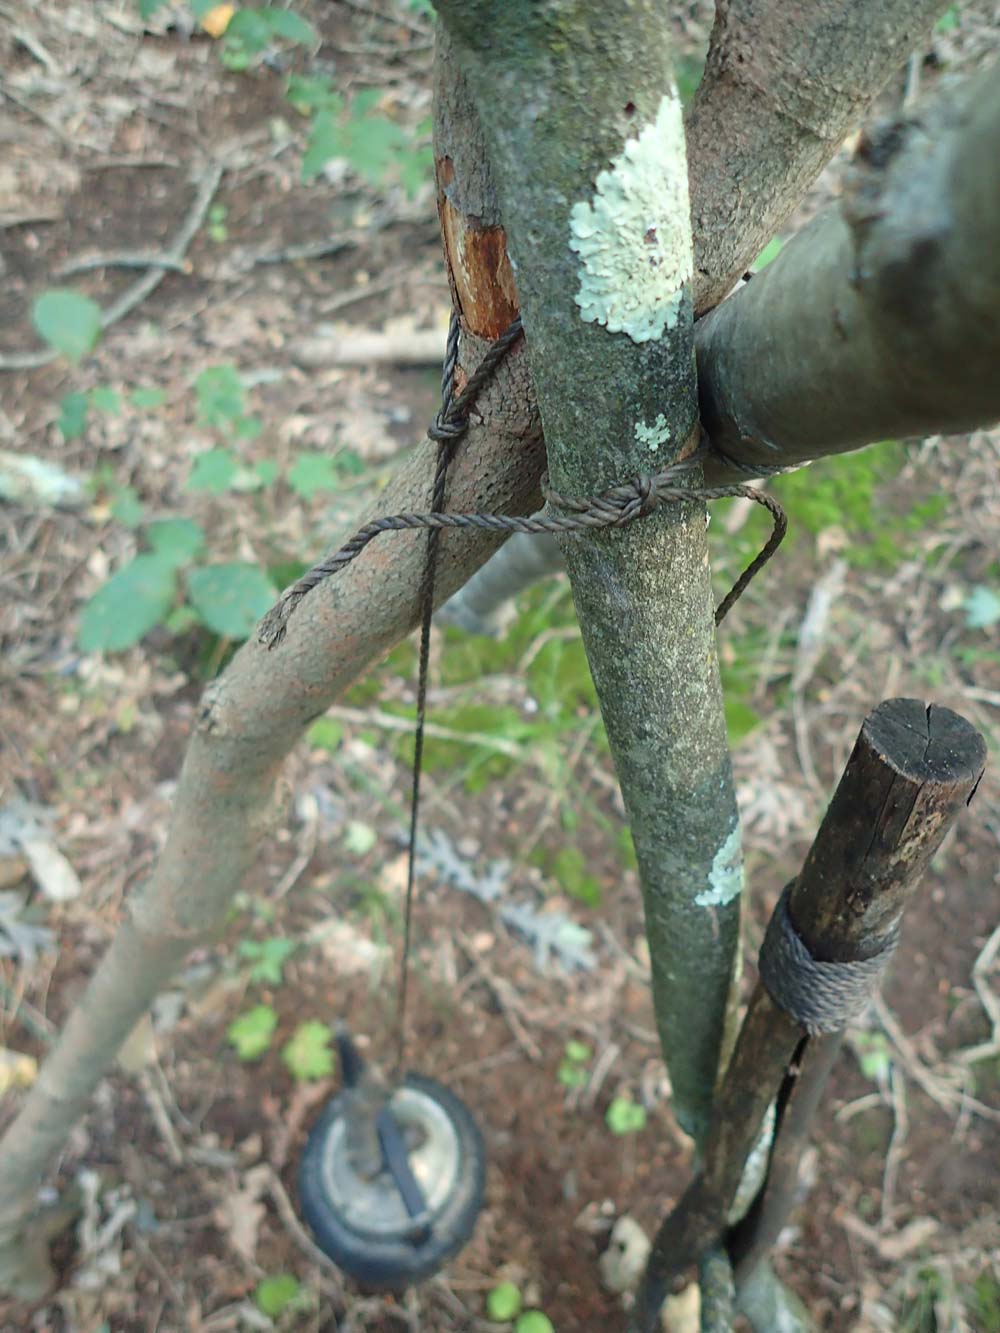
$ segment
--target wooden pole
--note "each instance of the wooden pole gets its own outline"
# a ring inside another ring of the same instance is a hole
[[[833,799],[788,900],[788,915],[799,937],[817,963],[858,963],[878,957],[894,940],[903,911],[928,864],[957,815],[971,802],[985,767],[986,749],[983,739],[967,721],[950,710],[909,698],[885,701],[867,717]],[[794,1055],[804,1056],[811,1040],[802,1024],[777,1004],[759,980],[713,1108],[702,1168],[656,1235],[631,1324],[632,1333],[652,1333],[667,1290],[724,1232],[748,1154],[758,1140],[766,1112],[779,1093]],[[775,1213],[769,1213],[768,1234],[774,1229]]]

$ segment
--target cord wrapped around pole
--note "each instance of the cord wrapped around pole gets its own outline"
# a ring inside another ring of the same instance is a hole
[[[897,939],[902,913],[950,826],[974,796],[986,763],[984,738],[963,718],[950,710],[911,699],[892,699],[880,705],[865,720],[850,759],[799,876],[786,891],[762,955],[764,965],[713,1108],[713,1116],[703,1154],[704,1166],[656,1235],[631,1325],[633,1333],[652,1333],[663,1300],[673,1283],[726,1233],[726,1219],[748,1155],[757,1140],[767,1109],[785,1085],[793,1059],[807,1053],[811,1033],[842,1029],[858,1011],[862,982],[872,991]],[[740,1249],[757,1263],[765,1251],[751,1228]],[[773,1237],[784,1213],[772,1207],[767,1214],[767,1236]],[[782,1136],[781,1110],[788,1097],[779,1099],[778,1145]],[[749,1278],[751,1269],[744,1261],[737,1278]],[[780,967],[785,969],[780,985],[774,981]]]

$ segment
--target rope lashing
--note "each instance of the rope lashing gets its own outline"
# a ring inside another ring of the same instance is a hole
[[[653,512],[663,503],[743,497],[766,508],[772,516],[772,531],[766,543],[717,608],[714,621],[719,624],[753,578],[775,553],[787,530],[787,517],[777,499],[749,485],[738,484],[709,487],[693,487],[676,484],[705,455],[700,451],[651,475],[641,475],[589,499],[575,499],[544,488],[550,511],[531,517],[478,512],[452,513],[437,510],[381,516],[362,526],[345,544],[313,566],[283,594],[258,625],[258,641],[267,648],[275,648],[285,635],[288,619],[300,601],[316,587],[357,558],[372,540],[385,532],[420,529],[438,530],[451,529],[537,534],[570,534],[626,525]],[[519,316],[488,349],[461,393],[451,401],[449,393],[427,434],[439,444],[439,468],[445,444],[452,447],[468,428],[468,414],[485,384],[523,332]],[[457,362],[457,320],[453,320],[445,361],[443,381],[450,385]]]
[[[812,1036],[841,1031],[864,1012],[895,950],[898,940],[897,932],[892,932],[880,952],[867,959],[843,962],[823,961],[815,959],[793,924],[787,907],[794,881],[785,888],[773,913],[760,950],[759,963],[760,980],[776,1005]]]

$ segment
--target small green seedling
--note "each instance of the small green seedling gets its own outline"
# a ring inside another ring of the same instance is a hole
[[[289,1274],[279,1274],[263,1279],[257,1286],[255,1296],[256,1304],[262,1313],[272,1319],[280,1316],[299,1295],[300,1285],[296,1278]]]
[[[514,1333],[555,1333],[553,1324],[543,1312],[536,1310],[526,1312],[520,1316],[514,1326]]]
[[[490,1291],[486,1300],[486,1311],[489,1319],[495,1322],[504,1323],[512,1321],[520,1314],[523,1303],[522,1294],[516,1284],[510,1281],[503,1281]]]
[[[295,940],[277,937],[261,941],[247,940],[240,942],[238,952],[240,957],[252,963],[249,975],[251,982],[277,986],[283,981],[283,971],[285,963],[298,946]]]
[[[626,1136],[640,1132],[645,1126],[647,1119],[646,1109],[629,1097],[620,1095],[614,1098],[608,1107],[605,1118],[608,1127],[615,1136]]]
[[[332,1035],[330,1028],[319,1020],[310,1020],[300,1025],[282,1051],[282,1058],[289,1071],[297,1081],[312,1081],[327,1077],[333,1072],[334,1058],[330,1046]]]
[[[238,1058],[244,1062],[250,1062],[260,1058],[269,1049],[277,1021],[277,1015],[271,1005],[258,1005],[241,1015],[232,1022],[227,1030],[227,1040],[235,1048]]]
[[[592,1050],[587,1044],[574,1040],[569,1040],[564,1047],[564,1054],[557,1071],[557,1078],[562,1085],[568,1088],[579,1087],[586,1083],[588,1076],[586,1066],[592,1057]]]

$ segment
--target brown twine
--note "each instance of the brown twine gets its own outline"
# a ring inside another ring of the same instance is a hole
[[[569,498],[542,486],[550,511],[531,517],[487,513],[411,512],[378,517],[361,527],[343,546],[317,563],[285,591],[259,624],[258,641],[269,649],[277,646],[285,635],[288,619],[300,601],[321,583],[352,562],[378,536],[387,531],[459,529],[536,534],[569,534],[624,526],[655,511],[662,503],[744,497],[768,509],[773,521],[772,531],[764,547],[746,568],[714,612],[718,625],[758,572],[771,559],[786,534],[788,518],[776,498],[744,483],[701,488],[675,484],[712,449],[709,442],[687,459],[673,464],[654,474],[638,476],[589,499]],[[468,413],[486,383],[522,333],[520,316],[489,348],[461,393],[452,402],[449,387],[445,387],[442,407],[427,435],[439,443],[437,474],[446,466],[453,446],[469,427]],[[457,321],[453,321],[444,368],[443,386],[451,386],[457,359]],[[435,501],[440,492],[435,475]]]

